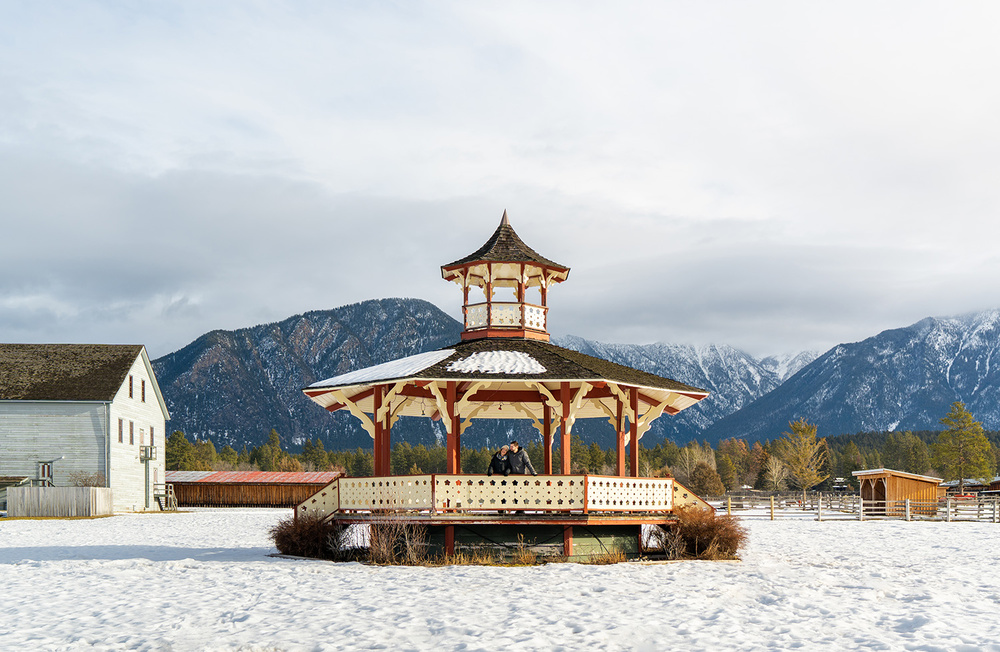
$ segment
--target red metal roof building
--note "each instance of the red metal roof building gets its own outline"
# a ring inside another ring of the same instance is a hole
[[[179,506],[233,506],[282,507],[295,506],[338,477],[339,472],[283,472],[239,471],[227,472],[205,471],[167,471],[166,482],[173,485]]]

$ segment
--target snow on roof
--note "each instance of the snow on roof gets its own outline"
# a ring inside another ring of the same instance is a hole
[[[515,374],[541,374],[547,370],[537,360],[526,353],[517,351],[500,351],[477,352],[463,359],[458,360],[448,365],[447,371],[467,373],[469,372]]]
[[[360,384],[395,378],[410,376],[444,360],[454,353],[454,349],[444,349],[410,356],[336,376],[310,385],[310,388],[330,387]]]
[[[932,482],[940,483],[942,478],[900,471],[881,467],[882,468],[856,471],[852,472],[853,476],[858,477],[874,475],[884,475],[889,474]]]
[[[277,472],[243,471],[224,472],[208,471],[166,471],[166,483],[188,483],[193,482],[216,483],[314,484],[326,484],[333,481],[340,474],[336,472]]]

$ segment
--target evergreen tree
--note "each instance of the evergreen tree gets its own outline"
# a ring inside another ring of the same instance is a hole
[[[183,432],[179,431],[174,431],[167,439],[165,445],[165,466],[166,470],[182,470],[182,467],[190,466],[194,457],[194,447]]]
[[[843,448],[838,460],[838,475],[844,478],[848,482],[851,487],[856,489],[859,485],[857,479],[853,474],[854,471],[864,470],[864,461],[861,453],[857,446],[853,441],[849,441]]]
[[[984,479],[991,478],[995,467],[995,460],[989,443],[979,422],[975,421],[962,402],[955,401],[949,413],[940,421],[948,428],[941,433],[933,447],[935,466],[943,472],[946,480],[959,480],[958,491],[963,493],[965,479],[971,478]]]
[[[821,470],[826,461],[825,440],[816,440],[817,426],[809,424],[804,419],[789,424],[790,430],[784,433],[784,438],[778,442],[781,458],[788,468],[788,472],[793,485],[802,490],[804,504],[806,491],[824,480],[829,476]]]
[[[218,455],[218,460],[234,468],[239,464],[239,457],[236,451],[230,445],[225,445]]]
[[[701,461],[696,465],[691,474],[689,488],[700,496],[717,496],[725,493],[725,488],[717,472],[706,461]]]
[[[739,487],[739,482],[737,470],[729,455],[723,454],[717,459],[717,472],[724,486],[727,491],[736,491]]]

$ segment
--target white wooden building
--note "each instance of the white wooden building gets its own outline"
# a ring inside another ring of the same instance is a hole
[[[0,476],[28,478],[34,485],[73,486],[86,477],[112,489],[114,511],[141,511],[158,508],[154,488],[164,483],[165,421],[170,418],[144,346],[138,345],[43,344],[0,344]]]

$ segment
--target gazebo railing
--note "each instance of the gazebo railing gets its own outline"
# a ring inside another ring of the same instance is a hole
[[[543,331],[546,330],[546,307],[520,302],[492,302],[488,303],[469,304],[465,308],[465,326],[466,330],[484,329],[489,327],[506,328],[525,328]],[[523,324],[522,321],[522,306],[523,308]]]
[[[672,478],[640,478],[586,475],[522,475],[500,476],[434,474],[427,475],[350,478],[338,478],[298,506],[295,514],[314,512],[322,514],[384,510],[407,512],[451,513],[460,512],[504,512],[514,510],[546,513],[633,512],[668,512],[673,510],[674,482]]]

